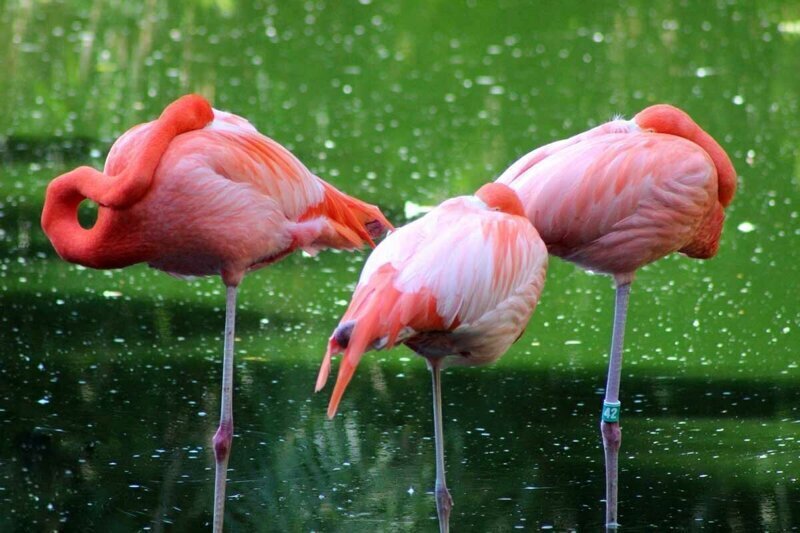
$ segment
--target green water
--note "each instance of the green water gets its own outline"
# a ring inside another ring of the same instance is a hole
[[[580,2],[540,3],[459,1],[237,3],[232,0],[110,2],[0,1],[0,383],[0,531],[188,531],[206,528],[211,518],[214,466],[209,440],[217,424],[224,294],[218,278],[186,283],[140,266],[109,273],[67,265],[56,256],[37,224],[46,182],[81,163],[100,167],[111,141],[133,124],[151,119],[175,97],[192,90],[249,119],[262,131],[289,147],[319,176],[383,208],[392,221],[403,224],[405,201],[431,205],[490,181],[518,156],[543,143],[581,131],[618,113],[630,116],[652,102],[671,102],[684,108],[726,147],[740,175],[740,190],[729,211],[719,257],[706,263],[673,256],[641,270],[633,288],[622,387],[624,436],[621,461],[620,518],[625,531],[679,529],[778,531],[800,526],[800,316],[797,293],[800,280],[800,5],[795,2]],[[311,395],[327,336],[342,313],[366,254],[327,253],[310,259],[298,255],[247,277],[240,292],[235,399],[235,433],[225,522],[230,531],[435,531],[434,468],[429,382],[423,363],[404,348],[366,356],[333,422],[323,416],[329,392]],[[447,478],[455,501],[453,531],[598,530],[603,522],[603,463],[598,423],[612,319],[611,281],[553,259],[540,305],[525,335],[500,362],[485,369],[454,369],[444,374]]]

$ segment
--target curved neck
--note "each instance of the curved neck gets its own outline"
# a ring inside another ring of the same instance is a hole
[[[706,132],[698,125],[684,111],[669,105],[662,104],[649,107],[637,114],[634,120],[641,128],[682,137],[695,143],[708,153],[716,167],[718,178],[718,194],[720,202],[724,208],[732,201],[737,185],[736,173],[731,161],[727,154],[714,138]]]
[[[189,94],[180,98],[168,106],[151,127],[131,158],[131,164],[115,176],[109,176],[89,167],[80,167],[53,180],[47,188],[41,222],[44,230],[61,257],[68,261],[95,268],[117,268],[148,260],[157,244],[145,242],[141,229],[142,221],[133,216],[130,209],[145,196],[150,189],[157,166],[172,140],[180,134],[205,127],[213,118],[213,109],[203,97]],[[92,229],[84,229],[78,222],[77,211],[81,202],[88,198],[99,204],[97,221]]]
[[[97,186],[94,174],[101,174],[87,167],[81,167],[54,180],[48,186],[41,220],[42,228],[58,253],[65,260],[93,268],[117,268],[148,260],[150,254],[148,248],[141,238],[141,232],[129,223],[119,223],[125,216],[111,209],[100,206],[96,223],[89,229],[83,228],[78,221],[78,209],[81,202],[91,196],[87,193]],[[115,231],[108,231],[113,227]]]

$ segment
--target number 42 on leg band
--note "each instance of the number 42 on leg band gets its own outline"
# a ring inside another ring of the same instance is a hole
[[[603,405],[602,414],[602,421],[610,423],[618,422],[620,415],[620,402],[610,402],[604,401]]]

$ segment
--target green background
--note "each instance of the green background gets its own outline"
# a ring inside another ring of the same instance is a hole
[[[131,125],[152,119],[179,94],[199,91],[221,109],[235,112],[293,151],[312,171],[351,194],[380,205],[395,224],[404,224],[406,202],[428,205],[478,189],[526,151],[622,114],[629,117],[651,103],[668,102],[684,108],[726,148],[740,176],[717,258],[705,262],[674,255],[641,270],[633,287],[622,386],[624,436],[621,454],[620,519],[626,531],[653,529],[783,530],[800,525],[799,240],[800,137],[800,3],[779,1],[629,2],[404,1],[392,2],[76,1],[0,1],[0,531],[64,531],[197,530],[210,522],[214,471],[210,438],[217,424],[224,301],[220,279],[183,282],[141,265],[117,271],[91,271],[58,259],[38,225],[45,187],[51,178],[82,163],[100,167],[112,141]],[[424,364],[406,348],[366,355],[334,421],[324,418],[329,391],[311,394],[326,340],[345,307],[366,254],[325,252],[312,259],[296,255],[246,278],[240,292],[234,413],[236,422],[225,523],[233,531],[435,531],[434,468],[429,380]],[[455,531],[597,530],[603,522],[603,458],[598,426],[614,303],[611,281],[553,259],[539,307],[525,335],[495,366],[478,369],[455,368],[444,375],[446,455]]]

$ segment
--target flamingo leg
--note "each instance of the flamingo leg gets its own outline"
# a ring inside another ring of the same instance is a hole
[[[446,485],[445,475],[444,448],[441,391],[441,366],[442,358],[427,358],[432,377],[435,442],[436,464],[436,477],[435,491],[437,510],[440,528],[440,533],[449,533],[449,518],[453,503],[452,499]]]
[[[226,311],[224,345],[223,376],[222,380],[220,424],[212,440],[216,460],[215,481],[213,527],[213,533],[221,533],[223,529],[227,469],[233,435],[232,394],[234,363],[234,340],[237,286],[228,286],[226,297]]]
[[[612,529],[619,527],[617,510],[618,480],[618,459],[621,440],[621,430],[619,426],[620,403],[619,398],[625,325],[631,282],[627,280],[621,283],[618,279],[616,289],[615,312],[607,382],[602,412],[601,429],[605,454],[606,484],[606,527]]]

